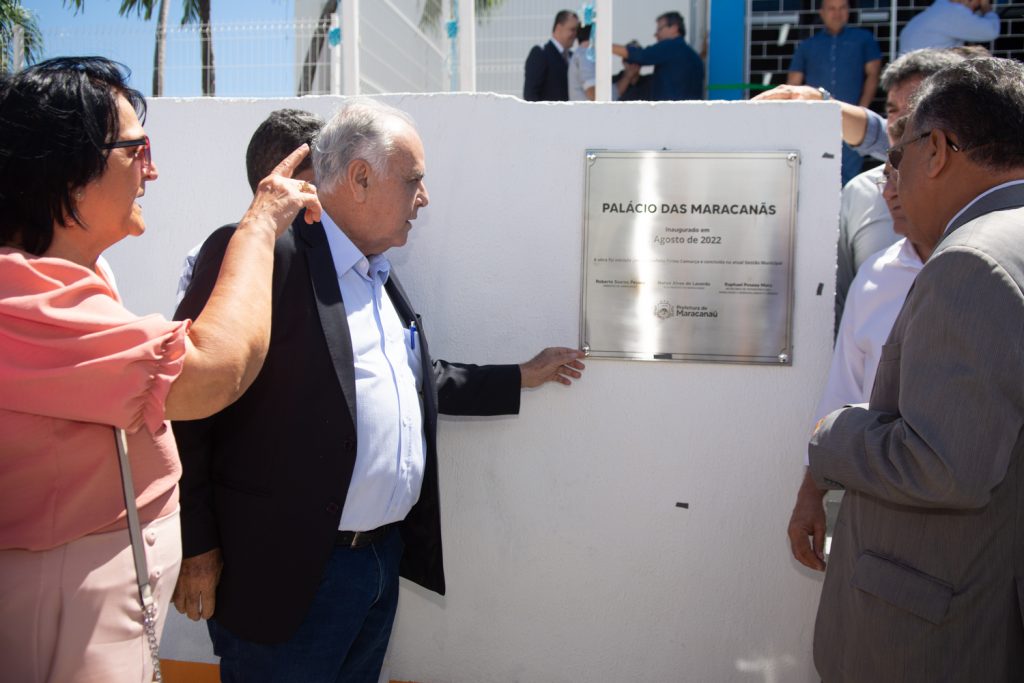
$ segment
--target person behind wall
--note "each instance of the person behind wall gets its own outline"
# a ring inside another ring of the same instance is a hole
[[[541,45],[535,45],[530,51],[525,63],[524,91],[523,99],[527,101],[569,101],[568,78],[568,67],[580,23],[577,15],[569,10],[562,10],[556,14],[550,39]]]
[[[152,678],[128,532],[113,427],[124,429],[157,609],[159,637],[181,558],[177,483],[181,468],[167,419],[195,419],[215,413],[239,397],[259,373],[269,342],[272,256],[275,238],[302,207],[313,221],[320,213],[315,192],[289,176],[309,150],[296,150],[263,180],[231,243],[208,305],[190,320],[168,321],[157,315],[139,317],[126,310],[101,253],[127,236],[141,236],[146,227],[138,200],[159,175],[143,125],[146,109],[142,94],[128,87],[125,68],[98,56],[49,59],[0,81],[0,662],[5,681],[144,681]]]
[[[685,41],[685,24],[681,13],[672,11],[662,14],[656,19],[655,44],[645,47],[612,44],[612,53],[638,66],[654,66],[650,84],[650,100],[662,101],[703,99],[704,85],[704,64],[700,57]]]
[[[635,64],[623,57],[621,70],[613,78],[612,96],[615,101],[647,101],[651,99],[650,91],[651,75],[641,74],[641,68],[639,64]],[[633,40],[626,44],[626,48],[635,47],[642,47],[638,40]]]
[[[568,72],[569,101],[595,101],[596,64],[591,49],[591,35],[593,24],[580,27],[577,34],[578,46],[572,53],[569,61]]]
[[[272,112],[257,128],[251,138],[246,151],[245,160],[247,180],[253,193],[257,192],[260,180],[270,174],[276,164],[290,152],[303,144],[311,145],[324,122],[319,116],[303,110],[284,108]],[[179,278],[175,302],[180,304],[192,279],[195,263],[202,245],[201,243],[193,247],[186,255]],[[292,173],[292,177],[300,181],[310,182],[314,180],[311,156],[306,156]]]
[[[881,60],[880,48],[871,33],[863,29],[848,27],[850,7],[848,0],[821,0],[819,15],[825,29],[799,43],[790,64],[787,79],[788,86],[806,84],[823,90],[837,100],[868,108],[878,88]],[[860,171],[861,159],[857,152],[844,145],[840,179],[844,185]]]

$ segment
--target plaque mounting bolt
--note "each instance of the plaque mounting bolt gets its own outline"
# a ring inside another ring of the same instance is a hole
[[[584,352],[585,356],[589,356],[590,354],[590,347],[589,343],[584,343],[582,346],[582,351]]]
[[[791,163],[795,163],[797,161],[798,157],[799,156],[795,153],[789,153],[787,156],[787,161]]]
[[[595,161],[596,159],[596,154],[592,153],[588,153],[587,156],[587,160],[591,162]]]
[[[778,356],[778,360],[780,364],[786,364],[790,361],[788,354],[784,353],[780,353]]]

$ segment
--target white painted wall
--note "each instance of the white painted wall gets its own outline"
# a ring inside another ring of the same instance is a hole
[[[839,115],[835,105],[791,103],[532,104],[496,95],[440,95],[388,96],[417,119],[426,149],[430,206],[422,211],[407,246],[390,254],[425,323],[436,356],[471,362],[521,361],[545,345],[578,343],[584,160],[586,148],[747,151],[797,149],[802,155],[797,229],[793,365],[785,367],[591,360],[585,378],[571,389],[553,386],[527,392],[518,418],[442,419],[440,468],[449,592],[445,599],[404,584],[389,660],[391,678],[426,682],[817,681],[809,655],[820,579],[791,560],[784,530],[802,472],[804,444],[827,367],[831,343],[838,183]],[[186,250],[219,225],[240,218],[249,200],[242,156],[250,133],[273,108],[297,105],[328,116],[340,103],[335,97],[297,100],[153,100],[147,125],[161,176],[143,199],[149,228],[144,237],[124,241],[108,253],[130,309],[170,313],[179,264]],[[177,616],[165,635],[163,656],[181,659],[208,658],[205,630]],[[724,180],[742,188],[743,177]]]

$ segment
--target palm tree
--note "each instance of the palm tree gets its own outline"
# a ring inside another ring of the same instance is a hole
[[[201,44],[202,62],[202,91],[204,96],[215,96],[215,71],[211,24],[211,0],[184,0],[184,15],[180,24],[199,23]],[[133,0],[122,0],[127,3]]]
[[[0,0],[0,73],[7,73],[13,65],[22,59],[29,63],[34,61],[42,54],[42,37],[34,16],[30,11],[21,6],[21,0]],[[16,36],[19,31],[21,35],[21,55],[14,55],[17,43]]]
[[[163,76],[166,48],[166,27],[169,9],[168,0],[121,0],[119,15],[124,16],[134,13],[148,21],[152,18],[153,9],[159,1],[159,10],[156,30],[153,75],[153,96],[161,96],[163,92]],[[184,0],[184,9],[181,25],[199,22],[200,26],[202,61],[202,91],[204,96],[213,96],[215,92],[215,71],[210,18],[211,0]],[[62,0],[65,7],[72,6],[76,12],[84,9],[85,0]],[[0,2],[9,2],[13,0],[0,0]]]
[[[159,0],[158,20],[157,21],[152,79],[152,96],[158,97],[163,95],[163,75],[166,51],[166,26],[169,8],[168,0]],[[118,12],[123,16],[133,11],[147,21],[151,19],[154,5],[157,0],[122,0],[122,4]],[[81,4],[85,0],[74,0]]]
[[[159,12],[156,30],[153,72],[153,81],[152,96],[157,97],[162,96],[163,92],[163,74],[166,52],[166,26],[169,7],[168,0],[160,0]]]

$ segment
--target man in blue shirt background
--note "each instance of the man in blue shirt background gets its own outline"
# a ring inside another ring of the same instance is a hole
[[[880,49],[872,34],[864,29],[848,27],[849,5],[848,0],[822,0],[818,13],[826,29],[799,43],[790,65],[787,83],[791,85],[805,84],[825,89],[835,99],[868,108],[878,88],[881,60]],[[860,171],[861,156],[844,144],[843,150],[842,179],[843,185]]]
[[[651,84],[651,100],[682,100],[703,99],[704,81],[704,64],[700,57],[685,41],[685,23],[679,12],[667,12],[657,18],[657,27],[654,35],[658,42],[644,48],[633,46],[613,45],[613,53],[635,64],[655,66]]]

